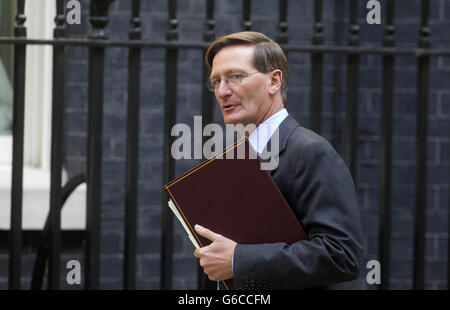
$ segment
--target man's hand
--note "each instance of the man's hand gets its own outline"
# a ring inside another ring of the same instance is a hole
[[[219,281],[228,279],[233,277],[232,268],[232,260],[237,243],[219,234],[217,234],[199,225],[195,225],[195,229],[198,234],[213,242],[210,245],[196,249],[194,254],[199,260],[200,266],[202,266],[209,279],[213,281]]]

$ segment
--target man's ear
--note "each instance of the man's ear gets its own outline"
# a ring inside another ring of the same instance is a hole
[[[280,89],[281,89],[282,81],[282,74],[281,70],[277,69],[273,71],[272,71],[270,75],[270,85],[269,92],[272,96],[273,95]]]

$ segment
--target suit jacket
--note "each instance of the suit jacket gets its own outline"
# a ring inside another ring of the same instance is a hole
[[[281,289],[324,288],[336,283],[353,280],[358,276],[362,261],[362,234],[361,221],[354,183],[346,165],[333,148],[325,139],[300,125],[289,115],[279,126],[279,163],[277,168],[271,171],[272,177],[303,227],[309,239],[289,245],[284,243],[259,244],[255,245],[239,244],[235,247],[233,266],[233,289]],[[270,145],[270,140],[265,152]]]

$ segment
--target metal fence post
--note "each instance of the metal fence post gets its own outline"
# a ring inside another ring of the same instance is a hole
[[[323,74],[323,64],[324,54],[319,52],[319,53],[311,53],[311,75],[310,98],[310,128],[314,131],[320,134],[322,127],[322,96]],[[322,17],[323,0],[314,0],[314,34],[312,40],[312,45],[323,45],[324,41]]]
[[[62,187],[61,183],[62,175],[63,150],[64,114],[65,100],[64,96],[65,80],[64,76],[66,47],[63,45],[53,47],[53,82],[52,89],[53,93],[52,100],[52,133],[51,156],[51,174],[49,228],[50,226],[49,253],[48,289],[59,289],[60,285],[60,263],[61,241],[61,221]],[[54,38],[57,39],[65,37],[65,0],[56,0],[57,10],[57,14],[55,18]]]
[[[163,170],[163,184],[167,184],[170,180],[174,178],[175,170],[175,163],[170,151],[174,139],[170,134],[171,130],[176,121],[177,99],[177,86],[178,50],[174,48],[167,48],[166,52],[165,75],[165,91],[164,114],[164,147]],[[162,212],[162,238],[161,242],[162,246],[161,261],[161,289],[172,289],[172,283],[173,247],[173,216],[168,206],[167,196],[165,195],[163,199]],[[177,0],[169,0],[169,16],[168,29],[166,35],[166,40],[170,42],[178,40],[178,21],[176,18],[177,4]]]
[[[85,289],[99,289],[100,263],[100,222],[102,179],[102,173],[103,101],[104,61],[104,46],[90,46],[89,51],[88,100],[88,153],[87,176],[87,199],[86,222],[85,275]],[[91,0],[90,5],[90,16],[89,20],[92,26],[88,34],[88,38],[94,40],[107,40],[105,29],[108,22],[108,15],[109,5],[114,0]]]
[[[382,109],[382,123],[381,146],[382,150],[381,167],[381,186],[380,209],[380,237],[379,245],[381,269],[381,289],[389,289],[390,259],[391,231],[391,205],[392,149],[392,134],[394,87],[394,75],[395,55],[383,55],[383,61],[382,101],[381,103]],[[386,8],[386,24],[384,27],[384,33],[383,46],[388,47],[394,47],[395,43],[393,19],[394,19],[394,0],[388,0]]]
[[[13,135],[12,172],[11,201],[11,214],[10,225],[9,248],[10,255],[9,260],[9,288],[14,290],[21,289],[22,230],[22,207],[23,181],[24,117],[25,109],[24,105],[25,99],[25,78],[26,56],[26,44],[16,44],[14,47],[14,80],[13,85],[14,89],[13,94],[13,120],[12,131]],[[27,33],[25,25],[26,18],[24,14],[24,0],[18,0],[17,5],[16,25],[14,32],[16,38],[26,38]]]
[[[416,158],[415,181],[415,205],[414,244],[414,289],[424,289],[425,283],[425,255],[426,213],[427,165],[427,148],[428,104],[429,76],[429,56],[419,56],[417,63],[417,108],[416,115],[417,119],[416,132]],[[418,46],[425,49],[430,48],[430,34],[431,30],[428,24],[430,5],[430,0],[422,0],[420,36]]]
[[[139,118],[140,96],[140,73],[141,51],[141,47],[134,47],[129,49],[128,62],[128,99],[127,122],[127,154],[126,163],[127,167],[126,172],[125,213],[125,233],[124,256],[124,289],[132,290],[136,288],[136,254],[137,232],[137,206],[138,184],[138,164],[139,160],[138,156],[139,142]],[[133,0],[131,4],[132,6],[132,16],[130,21],[129,40],[140,40],[141,36],[140,19],[139,15],[140,7],[140,0]]]
[[[357,120],[358,116],[358,84],[359,62],[359,55],[351,53],[347,57],[347,71],[346,94],[346,110],[345,133],[345,159],[354,180],[356,179],[357,141],[357,128],[358,124]],[[350,0],[350,5],[349,9],[350,19],[348,46],[355,47],[359,45],[358,6],[358,0]]]

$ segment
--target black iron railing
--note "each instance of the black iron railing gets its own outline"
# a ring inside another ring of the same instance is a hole
[[[11,198],[11,221],[9,242],[10,242],[9,286],[12,289],[20,289],[20,283],[21,262],[22,250],[22,224],[23,164],[24,121],[25,79],[25,75],[26,45],[20,44],[14,45],[14,79],[13,83],[14,87],[13,96],[13,140]],[[24,14],[24,2],[19,0],[17,7],[16,26],[14,30],[14,34],[16,38],[26,38],[26,29],[24,25],[26,18]]]
[[[53,90],[50,213],[42,235],[32,278],[32,288],[41,289],[46,260],[48,256],[48,288],[59,289],[61,242],[61,209],[70,193],[82,182],[87,182],[87,208],[85,262],[85,289],[96,289],[100,287],[99,277],[100,263],[100,220],[102,164],[102,137],[104,54],[106,48],[120,47],[129,49],[128,68],[128,97],[125,214],[125,233],[123,287],[127,289],[136,289],[136,257],[137,191],[140,72],[141,52],[142,48],[166,48],[165,68],[164,139],[163,184],[174,178],[175,168],[174,160],[170,155],[170,147],[174,139],[169,133],[176,120],[177,106],[177,68],[179,51],[183,49],[205,50],[215,37],[214,0],[205,0],[206,9],[203,42],[178,42],[177,0],[168,0],[168,27],[165,41],[154,41],[143,39],[141,33],[140,0],[130,0],[131,14],[128,40],[109,40],[105,32],[111,0],[90,0],[90,17],[91,29],[85,39],[66,38],[64,7],[66,0],[56,0],[57,12],[55,20],[54,40],[28,39],[25,25],[24,0],[18,0],[14,38],[0,38],[0,45],[14,45],[14,82],[13,155],[12,172],[9,285],[9,289],[21,289],[22,221],[22,196],[25,72],[25,57],[27,45],[51,45],[53,49]],[[396,48],[394,16],[394,0],[385,1],[385,18],[383,47],[365,47],[359,45],[358,0],[349,0],[349,25],[347,46],[324,45],[324,26],[322,20],[323,0],[314,0],[314,23],[311,45],[296,45],[288,43],[287,0],[278,0],[278,31],[276,38],[286,52],[311,53],[310,118],[311,128],[320,133],[322,128],[322,104],[324,53],[339,53],[347,56],[345,148],[345,159],[353,175],[356,176],[358,89],[359,57],[363,54],[377,54],[383,58],[382,107],[382,130],[380,224],[380,258],[382,266],[381,288],[389,288],[389,265],[391,234],[391,209],[392,132],[394,93],[394,67],[396,55],[411,55],[417,57],[417,109],[416,153],[414,263],[414,289],[424,289],[427,134],[429,68],[431,57],[450,56],[450,49],[432,49],[430,45],[430,30],[428,25],[430,0],[422,0],[419,40],[417,48]],[[83,46],[89,48],[88,115],[88,160],[86,175],[77,176],[61,187],[62,154],[64,119],[64,69],[66,60],[66,48],[70,46]],[[167,201],[163,199],[162,212],[161,289],[172,288],[173,216],[167,207]],[[213,96],[203,86],[202,103],[203,121],[211,122],[213,117]],[[251,0],[242,0],[242,30],[252,30]],[[208,78],[208,68],[203,64],[203,82]],[[204,283],[204,278],[199,278],[199,283]]]

